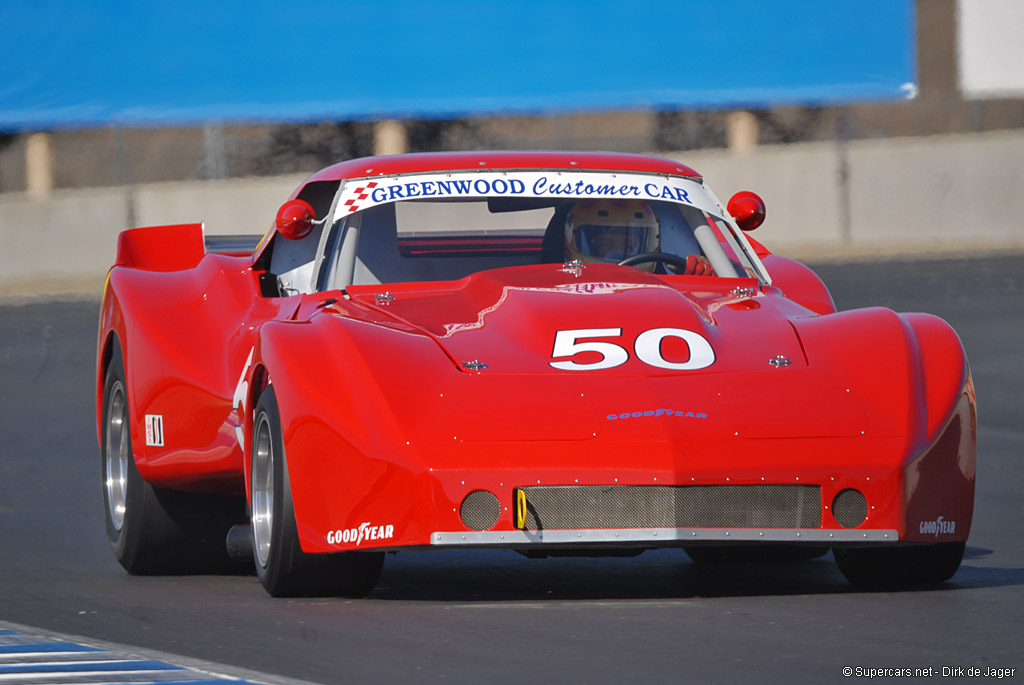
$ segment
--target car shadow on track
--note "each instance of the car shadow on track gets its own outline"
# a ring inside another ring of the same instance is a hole
[[[866,592],[902,592],[937,591],[1024,584],[1024,569],[963,566],[951,581],[932,587],[860,588],[849,585],[835,566],[831,554],[810,561],[713,564],[695,564],[680,550],[657,550],[633,558],[571,558],[527,559],[513,552],[491,551],[439,553],[403,553],[388,557],[383,576],[370,598],[378,600],[468,602],[559,600],[680,599],[700,597],[730,597],[835,594]]]

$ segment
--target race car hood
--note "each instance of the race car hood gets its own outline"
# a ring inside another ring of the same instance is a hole
[[[353,286],[347,291],[355,301],[392,320],[431,336],[458,367],[471,372],[486,369],[488,374],[598,374],[622,376],[662,376],[771,368],[769,362],[803,367],[807,364],[792,325],[759,293],[754,279],[664,278],[630,267],[595,265],[570,270],[554,264],[533,267],[517,267],[481,272],[454,283],[377,286]]]
[[[410,445],[540,441],[574,443],[644,444],[643,452],[660,449],[647,444],[665,437],[672,444],[702,445],[710,454],[732,439],[895,439],[902,455],[926,444],[919,346],[911,323],[890,310],[870,309],[820,316],[751,279],[662,277],[625,266],[595,265],[582,270],[550,265],[489,270],[456,282],[351,286],[345,299],[326,298],[308,321],[300,314],[293,323],[264,328],[264,359],[273,374],[286,378],[304,403],[310,388],[329,388],[330,403],[317,402],[318,412],[329,406],[328,426],[350,426],[350,440],[367,454],[387,454]],[[963,384],[959,368],[950,372],[949,396]],[[297,350],[331,349],[328,356],[294,355]],[[446,460],[458,461],[457,451],[444,450]],[[949,409],[939,409],[936,421],[943,420]],[[894,452],[875,450],[881,460]]]

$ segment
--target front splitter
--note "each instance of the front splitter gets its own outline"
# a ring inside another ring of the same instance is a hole
[[[713,542],[755,542],[837,544],[862,543],[887,543],[900,542],[897,530],[875,529],[866,530],[776,529],[672,528],[643,528],[636,529],[541,530],[533,531],[434,532],[431,536],[431,546],[462,546],[517,547],[539,545],[573,545],[580,544],[664,546],[678,544]]]

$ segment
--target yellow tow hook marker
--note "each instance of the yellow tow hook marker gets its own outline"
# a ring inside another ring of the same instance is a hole
[[[515,489],[515,513],[514,527],[521,530],[525,528],[527,512],[527,500],[525,490],[521,489]]]

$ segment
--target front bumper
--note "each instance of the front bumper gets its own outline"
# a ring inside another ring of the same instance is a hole
[[[431,460],[406,459],[388,464],[379,460],[330,461],[300,478],[298,468],[291,471],[302,550],[311,553],[363,549],[511,548],[522,549],[650,548],[761,543],[818,546],[864,546],[962,541],[969,535],[973,506],[976,427],[973,406],[966,393],[938,437],[907,459],[901,438],[743,440],[739,437],[687,445],[686,453],[666,441],[624,446],[598,441],[549,444],[451,442],[450,446],[422,450]]]

